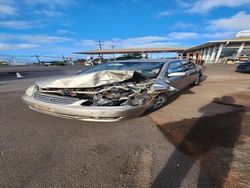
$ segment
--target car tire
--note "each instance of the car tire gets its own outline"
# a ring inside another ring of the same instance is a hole
[[[154,100],[153,99],[153,104],[152,109],[155,110],[159,109],[160,108],[165,105],[165,104],[167,101],[167,95],[165,94],[161,94],[157,96],[156,96]]]

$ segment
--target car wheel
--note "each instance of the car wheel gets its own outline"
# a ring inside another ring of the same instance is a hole
[[[166,102],[167,100],[167,96],[165,94],[161,94],[157,96],[153,101],[153,105],[152,109],[156,110],[157,109],[161,108]]]

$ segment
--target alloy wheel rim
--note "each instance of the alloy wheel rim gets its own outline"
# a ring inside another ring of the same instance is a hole
[[[158,108],[162,106],[165,102],[165,97],[161,96],[158,96],[156,99],[154,106],[154,108]]]

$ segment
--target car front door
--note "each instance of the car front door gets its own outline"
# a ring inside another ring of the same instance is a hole
[[[179,90],[183,89],[186,85],[187,83],[186,76],[168,76],[172,73],[175,73],[184,72],[182,63],[180,62],[182,61],[174,61],[170,63],[167,69],[166,76],[170,82],[170,85]]]

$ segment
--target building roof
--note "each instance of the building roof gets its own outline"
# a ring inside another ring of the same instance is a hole
[[[176,52],[183,52],[188,48],[182,47],[166,47],[162,48],[136,48],[118,49],[106,49],[94,50],[78,52],[75,52],[75,54],[87,54],[91,55],[100,54],[118,54],[135,53],[159,53]]]
[[[250,42],[250,38],[243,38],[239,37],[241,38],[234,38],[221,40],[213,41],[208,41],[211,42]]]
[[[209,41],[206,43],[192,47],[186,50],[186,52],[188,52],[204,48],[211,46],[217,45],[223,43],[227,43],[227,42],[231,43],[235,43],[250,42],[250,38],[233,38],[231,39],[218,40],[214,41]]]
[[[166,62],[170,62],[175,60],[177,59],[164,59],[158,58],[160,59],[134,59],[122,60],[118,60],[112,61],[112,63],[115,62],[113,63],[126,62],[153,62],[151,63],[161,62],[165,63]]]

